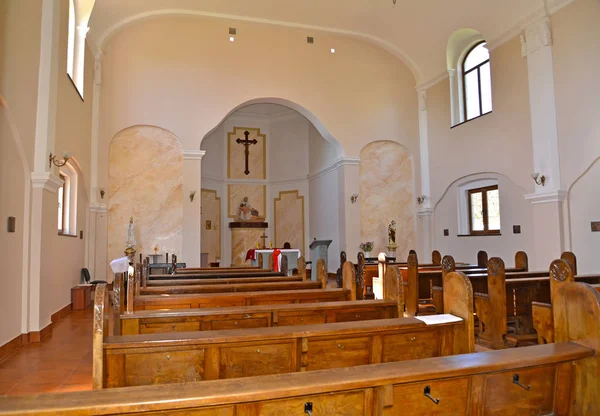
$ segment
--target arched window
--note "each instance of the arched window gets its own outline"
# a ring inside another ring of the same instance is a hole
[[[488,113],[492,111],[492,100],[491,81],[490,58],[489,51],[486,47],[486,42],[481,42],[472,47],[463,60],[462,68],[464,115],[464,120],[468,121],[472,119]]]

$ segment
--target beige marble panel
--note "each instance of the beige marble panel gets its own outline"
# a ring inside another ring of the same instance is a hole
[[[244,197],[248,197],[248,202],[252,208],[258,210],[259,216],[265,218],[266,216],[266,185],[234,184],[228,184],[228,214],[230,218],[237,219],[239,206]]]
[[[260,129],[256,128],[239,127],[235,127],[232,132],[228,133],[228,177],[234,179],[266,179],[266,135],[260,133]],[[244,131],[250,132],[248,139],[257,141],[257,143],[249,145],[249,153],[248,162],[249,174],[245,175],[245,145],[236,142],[237,138],[245,140]]]
[[[201,195],[202,217],[201,246],[202,252],[209,254],[209,262],[213,262],[221,258],[221,199],[217,194],[217,190],[201,189]]]
[[[264,229],[250,228],[231,228],[232,236],[232,265],[250,264],[250,261],[245,261],[247,251],[254,248],[262,241],[260,237],[265,231]]]
[[[360,187],[359,191],[360,211],[361,242],[374,241],[374,247],[373,254],[387,251],[385,247],[388,243],[388,226],[393,219],[396,223],[396,233],[397,255],[400,260],[406,259],[410,249],[415,249],[415,231],[414,227],[415,213],[415,201],[414,196],[412,158],[407,149],[397,143],[389,141],[378,141],[365,146],[360,154]]]
[[[304,197],[299,195],[299,191],[283,191],[279,193],[279,197],[274,199],[274,214],[275,246],[281,248],[285,242],[289,242],[291,247],[304,251],[304,229]]]
[[[182,249],[183,203],[183,155],[179,141],[172,133],[160,128],[149,126],[135,126],[122,131],[112,139],[109,154],[109,184],[108,195],[109,201],[108,224],[108,260],[124,256],[126,233],[130,215],[134,217],[137,253],[151,254],[157,244],[160,253],[173,253],[181,255]]]

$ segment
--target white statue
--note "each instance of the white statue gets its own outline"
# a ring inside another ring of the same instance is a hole
[[[252,208],[252,207],[248,201],[248,197],[244,197],[241,203],[240,204],[238,211],[238,220],[243,221],[249,221],[253,219],[253,217],[257,216],[258,212]]]
[[[135,247],[136,243],[135,234],[135,228],[133,220],[133,218],[131,215],[127,230],[127,237],[126,244],[128,248],[132,248]]]

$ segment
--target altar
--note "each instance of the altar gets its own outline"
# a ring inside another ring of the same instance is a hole
[[[291,270],[298,267],[298,260],[301,255],[300,250],[296,249],[277,249],[280,253],[277,263],[279,267],[278,267],[277,271],[280,271],[281,260],[281,256],[285,254],[288,260],[288,274],[291,274]],[[258,262],[259,254],[262,254],[263,261],[262,268],[267,269],[269,268],[268,259],[269,259],[269,255],[273,253],[274,249],[256,249],[250,251],[246,257],[249,257],[253,266],[259,266]]]

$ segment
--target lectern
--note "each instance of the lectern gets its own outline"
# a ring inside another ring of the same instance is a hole
[[[324,259],[326,268],[326,271],[328,271],[328,248],[332,241],[333,240],[318,240],[314,239],[314,241],[310,244],[309,248],[311,251],[311,259],[313,266],[313,274],[312,272],[313,279],[316,279],[316,275],[314,267],[316,267],[317,261],[320,258]]]

